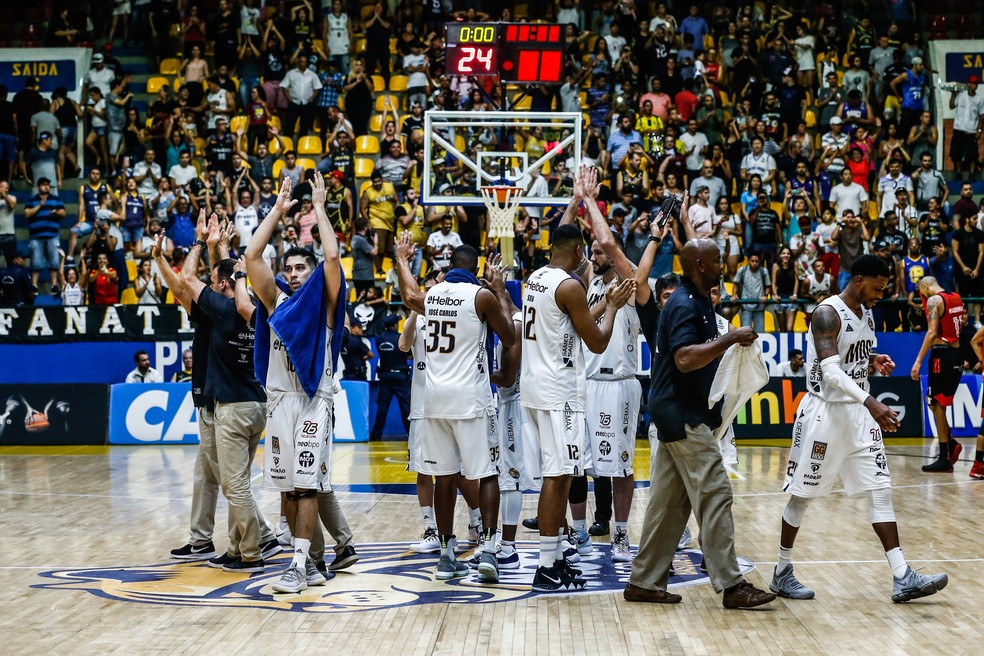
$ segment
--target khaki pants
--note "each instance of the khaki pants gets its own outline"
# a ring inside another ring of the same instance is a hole
[[[197,414],[199,430],[199,443],[194,470],[190,533],[189,544],[197,547],[213,540],[215,513],[218,496],[220,478],[216,454],[213,412],[204,408],[197,408]]]
[[[713,587],[719,592],[742,582],[734,547],[734,527],[731,509],[733,497],[731,483],[723,464],[719,446],[710,429],[704,424],[693,427],[685,425],[686,439],[659,444],[650,490],[650,500],[645,513],[638,553],[633,561],[630,582],[640,588],[666,590],[669,571],[679,539],[692,510],[698,522],[704,558]]]
[[[338,556],[346,547],[351,545],[353,536],[342,511],[334,491],[318,493],[318,503],[320,520],[335,541],[334,551]],[[324,559],[325,545],[324,534],[320,527],[316,526],[312,539],[309,555],[313,560],[318,561]]]
[[[264,518],[256,505],[251,486],[251,467],[254,455],[265,425],[265,404],[257,402],[240,402],[236,403],[217,403],[215,410],[215,445],[222,489],[229,503],[229,514],[230,542],[226,553],[231,556],[240,556],[247,561],[260,560],[260,545],[276,537],[273,528]]]

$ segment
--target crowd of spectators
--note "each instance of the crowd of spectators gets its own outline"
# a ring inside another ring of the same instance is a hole
[[[330,181],[326,208],[345,251],[360,304],[379,303],[370,288],[394,288],[387,274],[395,238],[409,230],[418,246],[417,274],[443,267],[453,246],[467,242],[486,254],[497,245],[486,238],[483,206],[421,205],[422,184],[440,193],[476,194],[473,174],[445,152],[433,153],[432,180],[423,181],[423,113],[429,109],[488,110],[507,102],[534,111],[580,111],[586,117],[581,161],[597,166],[604,182],[599,200],[633,261],[639,262],[657,205],[670,195],[681,199],[698,235],[716,240],[725,261],[725,298],[744,323],[787,330],[820,299],[844,286],[851,263],[865,251],[885,257],[896,273],[878,313],[879,329],[917,328],[915,282],[931,271],[944,287],[971,297],[984,297],[984,201],[968,182],[952,205],[942,169],[977,173],[984,102],[975,79],[956,91],[934,90],[915,3],[871,0],[689,3],[567,0],[525,4],[436,0],[361,4],[348,0],[117,1],[109,14],[76,15],[70,5],[48,22],[52,45],[95,44],[80,104],[58,90],[45,100],[31,81],[10,100],[0,86],[0,160],[0,244],[11,270],[28,262],[33,286],[4,282],[4,303],[29,302],[44,270],[63,303],[167,302],[168,295],[149,253],[155,235],[166,229],[166,253],[179,268],[200,208],[226,222],[233,253],[241,252],[275,200],[279,180],[290,177],[298,203],[264,254],[274,271],[285,248],[297,244],[321,251],[308,181],[317,170]],[[444,74],[443,23],[454,20],[541,20],[565,25],[565,84],[517,89]],[[521,273],[546,261],[549,229],[565,208],[522,209],[516,227],[517,268]],[[542,128],[491,131],[478,126],[462,135],[467,149],[525,150],[533,162],[560,136]],[[113,55],[112,38],[144,45],[163,75],[145,112],[140,110],[133,78]],[[573,186],[573,152],[531,176],[528,193],[544,188],[559,196]],[[936,161],[938,134],[929,94],[941,93],[956,113],[949,162]],[[683,232],[675,225],[652,265],[652,278],[672,270]],[[25,253],[13,238],[13,212],[24,215],[30,234]],[[31,187],[31,198],[17,206],[6,181],[19,176]],[[78,214],[68,240],[60,238],[67,204],[77,200]],[[84,145],[82,161],[75,158],[77,139]]]

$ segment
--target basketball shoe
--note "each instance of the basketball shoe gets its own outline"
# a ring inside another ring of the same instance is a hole
[[[550,567],[538,566],[532,585],[533,590],[539,592],[553,592],[583,589],[586,585],[585,579],[576,577],[561,561],[555,561],[554,565]]]
[[[629,539],[626,532],[616,527],[615,534],[611,544],[613,562],[631,562],[633,558],[631,551]]]
[[[467,564],[458,560],[448,553],[445,553],[441,555],[437,568],[436,575],[437,580],[447,580],[467,576],[469,569]]]
[[[284,571],[281,578],[271,586],[275,592],[286,593],[297,593],[301,591],[306,590],[308,586],[306,572],[302,572],[298,566],[293,564]]]
[[[440,539],[435,528],[428,527],[421,536],[419,541],[410,545],[409,549],[417,553],[438,553],[441,549]]]
[[[956,464],[963,449],[962,445],[955,439],[951,437],[948,443],[948,459],[951,464]]]
[[[780,573],[777,567],[774,571],[773,579],[769,587],[771,591],[782,597],[792,599],[811,599],[815,597],[814,591],[808,588],[798,581],[793,572],[793,566],[789,565]]]
[[[313,559],[307,557],[305,565],[306,584],[309,586],[314,586],[323,585],[330,578],[334,577],[333,573],[329,576],[322,573]]]
[[[976,479],[984,479],[984,462],[975,461],[972,466],[970,473],[970,477]]]
[[[478,574],[478,582],[497,583],[499,579],[498,564],[496,554],[488,551],[484,551],[479,555]]]
[[[187,544],[180,548],[171,550],[170,555],[172,558],[184,560],[206,560],[216,556],[216,551],[213,542],[210,541],[201,545],[197,545]]]
[[[900,603],[932,595],[944,589],[948,582],[947,574],[927,575],[920,574],[908,568],[902,578],[894,577],[892,601],[896,603]]]
[[[677,550],[682,550],[688,548],[692,542],[693,538],[689,526],[685,526],[684,530],[682,534],[678,543]]]

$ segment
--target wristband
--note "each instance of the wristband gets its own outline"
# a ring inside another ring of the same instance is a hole
[[[200,240],[196,240],[192,243],[191,247],[200,246],[203,248],[207,249],[207,245],[205,241]]]
[[[659,244],[662,241],[661,238],[653,235],[650,235],[649,239],[648,237],[648,242],[655,243]]]
[[[245,272],[239,271],[237,271],[233,273],[232,277],[234,281],[238,281],[242,279],[246,279],[248,276]]]

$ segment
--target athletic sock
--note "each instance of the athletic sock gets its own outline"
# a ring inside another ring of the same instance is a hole
[[[427,529],[432,529],[436,530],[437,527],[436,524],[433,506],[421,506],[420,509]]]
[[[984,451],[980,450],[977,450],[975,454],[975,462],[982,463],[984,463]]]
[[[908,567],[900,547],[897,547],[886,552],[887,559],[892,570],[894,578],[900,578],[905,575]]]
[[[451,557],[455,557],[453,544],[454,546],[455,535],[451,534],[449,535],[441,534],[440,537],[442,552],[442,554],[450,553]]]
[[[311,540],[294,537],[294,547],[295,549],[291,566],[297,566],[299,569],[304,570],[306,566],[306,562],[311,544]]]
[[[560,540],[560,536],[545,536],[541,535],[539,539],[540,544],[539,559],[538,566],[547,567],[552,567],[557,558],[558,547]]]
[[[475,526],[481,524],[481,511],[479,507],[474,509],[469,509],[469,526]]]
[[[495,553],[496,549],[496,537],[497,531],[495,527],[484,527],[484,537],[485,539],[483,551]]]
[[[500,540],[500,544],[503,555],[511,555],[515,550],[515,541]]]
[[[620,522],[616,521],[615,524],[616,533],[620,530],[624,532],[627,536],[628,533],[627,528],[627,522]]]
[[[776,573],[781,573],[792,565],[792,547],[788,548],[782,547],[780,544],[779,551],[779,556],[776,568]]]
[[[572,526],[577,533],[582,533],[586,532],[586,520],[582,519],[582,520],[572,520]]]

